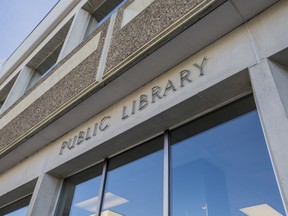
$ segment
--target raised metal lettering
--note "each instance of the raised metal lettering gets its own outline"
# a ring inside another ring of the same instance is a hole
[[[91,129],[92,128],[88,127],[86,133],[85,141],[86,140],[92,139],[91,138]]]
[[[156,99],[156,97],[160,99],[161,99],[161,96],[159,95],[161,90],[162,89],[158,86],[154,86],[152,89],[152,103],[155,103]]]
[[[124,120],[130,117],[129,116],[127,113],[127,107],[125,106],[123,106],[122,111],[122,118],[120,119]]]
[[[64,141],[61,146],[61,148],[59,154],[60,155],[62,155],[64,150],[67,146],[67,141]]]
[[[79,145],[84,141],[85,137],[85,132],[84,131],[80,131],[78,136],[77,145]]]
[[[93,136],[96,136],[97,135],[98,123],[95,123],[94,126],[93,132]]]
[[[110,116],[106,116],[103,118],[102,119],[99,126],[100,131],[104,131],[108,129],[110,125],[109,124],[107,121],[112,117]]]
[[[176,91],[176,89],[172,81],[170,80],[168,80],[165,90],[163,96],[167,96],[168,91],[172,90],[175,91]]]
[[[131,114],[134,115],[136,112],[136,101],[133,101],[132,106],[132,110]]]
[[[146,95],[141,95],[140,97],[139,106],[139,110],[141,110],[145,109],[148,105],[148,96]]]
[[[75,140],[77,139],[77,135],[76,137],[75,135],[74,140],[73,139],[69,139],[68,143],[67,144],[68,149],[70,150],[74,148],[75,146]]]
[[[200,66],[196,63],[195,62],[194,66],[199,69],[200,73],[199,77],[200,76],[203,76],[204,74],[204,70],[203,69],[205,64],[208,59],[207,57],[204,57]]]
[[[180,73],[180,80],[181,84],[180,87],[184,87],[185,85],[184,86],[184,81],[186,81],[190,83],[191,82],[193,81],[190,79],[189,80],[190,72],[189,70],[182,70]]]

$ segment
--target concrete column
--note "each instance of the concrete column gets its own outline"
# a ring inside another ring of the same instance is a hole
[[[58,58],[57,62],[58,62],[62,59],[74,49],[83,39],[88,26],[89,22],[91,16],[89,12],[80,8],[76,14],[75,15],[72,23],[64,43],[61,51]]]
[[[47,174],[44,174],[39,177],[35,188],[32,196],[26,216],[51,216],[55,213],[54,212],[56,206],[57,200],[59,196],[61,187],[63,180],[52,176]]]
[[[100,82],[101,82],[104,74],[107,58],[110,47],[111,42],[112,40],[115,23],[116,22],[117,12],[116,12],[111,16],[109,25],[107,33],[105,39],[104,46],[100,59],[96,75],[96,80]]]
[[[7,108],[8,108],[18,99],[24,94],[31,79],[33,75],[34,71],[33,69],[27,66],[25,66],[20,72],[9,94],[3,105],[0,113],[4,112]]]
[[[250,68],[249,71],[255,99],[261,122],[272,162],[277,179],[287,214],[288,204],[288,160],[287,162],[288,154],[288,120],[287,116],[288,104],[288,70],[281,66],[274,63],[269,60],[263,60],[263,61]]]

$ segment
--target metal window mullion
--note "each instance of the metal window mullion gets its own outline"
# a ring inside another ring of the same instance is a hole
[[[107,177],[108,161],[108,159],[105,159],[102,172],[100,188],[98,199],[99,200],[98,203],[97,208],[95,214],[96,216],[100,216],[101,215],[101,211],[104,200],[105,190],[106,181]]]
[[[167,129],[164,134],[164,173],[163,180],[164,178],[163,189],[163,216],[170,216],[170,149],[169,132]]]

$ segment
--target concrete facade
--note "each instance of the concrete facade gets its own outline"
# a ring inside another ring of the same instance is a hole
[[[284,0],[247,1],[239,0],[226,1],[208,0],[188,1],[186,5],[178,1],[153,0],[142,4],[138,1],[128,0],[106,21],[84,40],[84,32],[87,28],[91,14],[84,10],[85,0],[74,0],[69,3],[63,0],[58,4],[3,66],[0,72],[0,89],[4,89],[6,84],[18,74],[17,79],[1,109],[0,120],[0,185],[6,187],[0,187],[0,210],[27,195],[32,195],[27,215],[54,215],[62,185],[64,179],[105,159],[141,143],[178,126],[204,115],[241,98],[253,94],[286,212],[288,208],[288,167],[287,163],[288,147],[288,114],[288,65],[286,60],[288,56],[288,23],[288,1]],[[72,18],[72,23],[59,56],[56,66],[33,87],[25,92],[32,73],[27,64],[64,25]],[[79,144],[68,144],[74,140]],[[117,213],[106,213],[102,215],[113,215]]]

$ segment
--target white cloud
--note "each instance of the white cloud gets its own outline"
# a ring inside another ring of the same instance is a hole
[[[240,209],[238,209],[246,215],[249,216],[284,216],[277,211],[267,204],[262,204],[260,205],[252,206]]]
[[[124,204],[130,201],[122,197],[116,195],[110,192],[106,192],[105,196],[105,200],[104,204],[103,209],[107,209]],[[94,197],[89,199],[75,204],[76,207],[83,209],[90,212],[96,212],[96,210],[98,202],[98,197]]]

